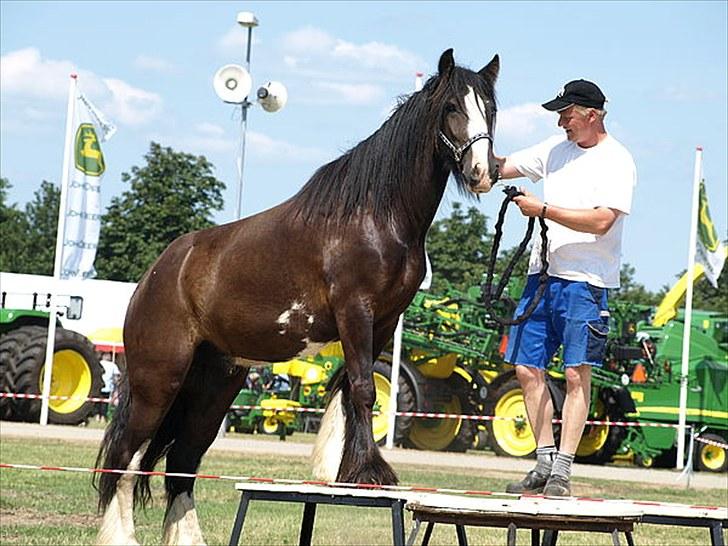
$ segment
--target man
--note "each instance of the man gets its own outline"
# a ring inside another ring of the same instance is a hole
[[[544,202],[527,191],[513,199],[525,217],[544,217],[549,227],[548,284],[542,300],[528,320],[510,330],[506,361],[514,365],[523,391],[529,421],[537,442],[537,465],[519,482],[508,484],[506,491],[512,493],[541,493],[556,496],[570,496],[571,465],[584,428],[591,398],[591,366],[602,366],[608,328],[607,289],[619,287],[621,243],[624,218],[630,212],[633,188],[636,182],[636,170],[630,153],[606,131],[603,122],[605,97],[597,85],[584,79],[568,82],[557,97],[541,106],[560,115],[558,123],[567,138],[557,137],[499,160],[501,177],[505,179],[525,176],[533,181],[544,180]],[[560,447],[556,450],[552,426],[553,406],[543,371],[562,344],[567,391],[563,408]],[[534,296],[538,283],[541,246],[538,237],[531,253],[528,281],[515,315],[520,315]]]

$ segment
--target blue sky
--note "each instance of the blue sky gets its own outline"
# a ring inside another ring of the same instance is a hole
[[[433,74],[442,51],[452,46],[457,63],[479,69],[497,52],[501,58],[496,149],[502,156],[558,133],[555,116],[539,107],[571,79],[586,78],[598,82],[609,99],[606,129],[631,149],[639,176],[632,212],[626,227],[623,259],[637,268],[637,280],[654,290],[675,280],[675,274],[686,266],[691,191],[695,146],[704,146],[704,169],[713,218],[722,238],[726,238],[728,201],[727,128],[727,2],[244,2],[0,2],[0,174],[13,184],[9,200],[23,206],[44,179],[59,183],[69,74],[78,71],[80,87],[119,128],[104,148],[107,164],[103,194],[104,203],[127,188],[119,176],[143,162],[151,139],[178,150],[207,156],[216,166],[216,175],[227,184],[225,209],[214,219],[221,223],[234,219],[240,110],[219,100],[212,89],[212,76],[222,64],[243,63],[247,32],[234,23],[238,11],[253,11],[261,23],[253,32],[251,72],[255,88],[269,80],[283,81],[290,95],[285,109],[272,115],[255,106],[249,112],[242,211],[244,216],[269,208],[297,192],[317,167],[341,154],[380,127],[398,96],[412,91],[416,71]],[[494,220],[503,194],[496,192],[471,202]],[[513,209],[503,244],[516,244],[526,226]],[[463,200],[452,187],[443,201],[438,215],[449,215],[453,201]]]

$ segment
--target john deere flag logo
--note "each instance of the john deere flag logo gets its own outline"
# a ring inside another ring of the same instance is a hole
[[[101,191],[103,176],[106,169],[105,158],[100,146],[110,138],[115,129],[84,95],[80,93],[76,85],[72,89],[73,109],[72,116],[69,121],[76,131],[69,133],[68,156],[67,191],[62,254],[59,274],[61,279],[80,279],[93,278],[96,274],[94,263],[99,237],[102,212],[101,201]]]
[[[696,260],[703,265],[706,278],[717,288],[717,282],[725,261],[727,249],[721,242],[710,215],[704,181],[701,181],[699,191],[699,209],[698,232],[698,240],[696,252]]]
[[[96,131],[93,124],[89,123],[81,123],[77,130],[75,140],[75,165],[76,169],[89,176],[99,177],[105,172],[105,166],[104,157],[100,147]]]

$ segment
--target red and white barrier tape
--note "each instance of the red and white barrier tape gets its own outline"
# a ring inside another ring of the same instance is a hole
[[[109,402],[112,400],[107,397],[85,397],[71,396],[51,395],[47,398],[51,400],[79,400],[95,402]],[[39,394],[22,394],[16,393],[0,392],[0,398],[17,399],[43,399],[44,397]]]
[[[695,440],[704,444],[705,444],[721,448],[727,451],[728,451],[728,444],[718,442],[713,440],[702,438],[696,435]]]
[[[398,486],[340,482],[329,482],[313,480],[302,480],[245,476],[181,473],[172,473],[160,471],[134,471],[128,470],[73,467],[0,463],[0,469],[29,470],[86,473],[109,473],[125,475],[153,476],[232,481],[289,485],[310,485],[330,487],[404,492],[427,493],[441,493],[474,496],[492,496],[522,498],[543,498],[543,495],[524,495],[501,492],[474,490],[462,490],[447,488],[438,488],[418,486]],[[577,500],[600,502],[610,502],[631,503],[636,505],[665,506],[680,507],[686,509],[715,510],[721,510],[721,507],[698,505],[688,505],[650,501],[645,501],[583,497],[571,497]]]
[[[396,416],[400,417],[404,416],[422,418],[441,419],[446,418],[479,421],[526,421],[525,417],[511,417],[480,415],[474,415],[426,412],[395,412]],[[587,420],[584,424],[589,425],[635,427],[679,428],[678,424],[666,423],[599,420]],[[325,409],[299,407],[277,408],[266,407],[259,405],[231,405],[230,410],[262,410],[279,412],[308,413],[324,413]],[[67,396],[52,395],[48,398],[55,400],[85,400],[95,402],[111,402],[110,398],[90,398]],[[44,397],[38,394],[20,394],[0,392],[0,398],[41,399]],[[562,420],[554,419],[553,423],[562,424]],[[373,415],[380,415],[379,411],[374,411]]]

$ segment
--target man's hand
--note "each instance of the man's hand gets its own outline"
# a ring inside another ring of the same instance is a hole
[[[576,231],[601,235],[606,234],[621,213],[619,210],[605,207],[595,207],[591,209],[571,209],[548,205],[544,217]],[[525,195],[520,195],[513,198],[513,202],[518,206],[522,214],[527,217],[539,217],[542,213],[544,206],[543,202],[524,188],[520,186],[519,190]]]
[[[495,156],[495,161],[498,165],[499,171],[499,179],[509,179],[523,177],[523,175],[508,161],[508,157],[503,157]]]
[[[522,186],[518,189],[525,195],[520,195],[513,198],[513,202],[518,206],[522,214],[527,217],[536,217],[540,216],[543,208],[543,202],[539,200],[536,196],[525,190]]]

